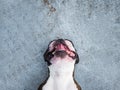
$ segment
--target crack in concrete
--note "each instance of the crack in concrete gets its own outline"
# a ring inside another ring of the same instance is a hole
[[[57,9],[53,7],[48,0],[44,0],[44,2],[49,8],[51,12],[55,12],[56,10]]]

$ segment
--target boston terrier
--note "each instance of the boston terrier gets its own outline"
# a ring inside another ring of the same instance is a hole
[[[49,76],[48,77],[39,87],[38,90],[81,90],[81,88],[76,81],[74,77],[74,71],[75,63],[76,65],[79,61],[79,57],[75,49],[73,44],[70,40],[64,39],[59,39],[51,41],[49,45],[48,44],[48,48],[44,54],[44,58],[48,65]]]

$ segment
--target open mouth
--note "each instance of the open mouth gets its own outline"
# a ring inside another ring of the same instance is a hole
[[[73,59],[77,58],[76,57],[76,52],[69,49],[69,47],[64,43],[66,42],[60,42],[56,41],[53,46],[53,49],[49,52],[48,50],[48,54],[47,52],[49,60],[54,57],[54,56],[63,58],[67,55]]]
[[[59,56],[60,55],[62,57],[66,55],[67,55],[73,58],[75,56],[75,52],[70,50],[67,45],[63,44],[59,43],[61,44],[59,44],[55,46],[53,51],[52,54],[55,55]]]
[[[47,60],[47,64],[50,65],[51,65],[51,64],[50,60],[55,57],[55,58],[58,57],[62,59],[66,58],[67,55],[67,59],[69,57],[74,60],[76,60],[75,63],[77,64],[79,61],[79,57],[74,47],[74,46],[71,41],[70,41],[66,39],[59,39],[51,41],[48,47],[48,48],[44,54],[44,58],[46,62]]]

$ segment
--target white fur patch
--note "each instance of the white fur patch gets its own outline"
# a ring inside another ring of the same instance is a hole
[[[50,74],[50,76],[46,84],[44,85],[42,90],[78,90],[75,83],[74,84],[73,75],[75,61],[73,60],[74,61],[62,60],[58,58],[56,61],[56,63],[53,63],[53,64],[49,66]]]

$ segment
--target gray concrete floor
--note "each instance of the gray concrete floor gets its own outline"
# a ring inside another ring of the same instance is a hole
[[[82,90],[120,90],[120,0],[49,0],[50,5],[49,6],[42,0],[0,0],[0,90],[36,90],[40,83],[42,83],[48,75],[47,70],[47,66],[42,56],[49,42],[54,39],[59,38],[65,38],[69,39],[73,41],[78,52],[80,57],[80,63],[76,65],[75,76],[76,80],[78,81],[82,88]]]

